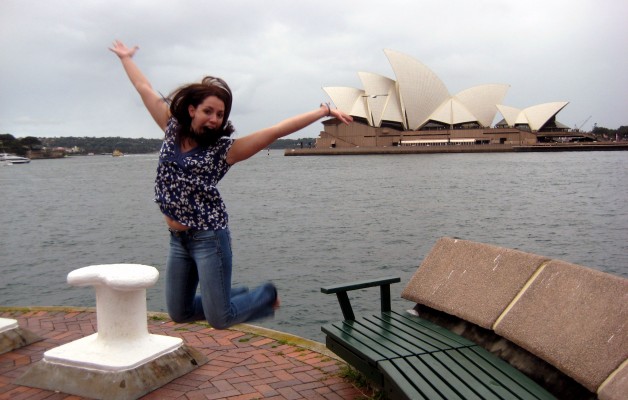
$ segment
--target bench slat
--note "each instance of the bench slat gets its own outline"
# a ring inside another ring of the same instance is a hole
[[[383,377],[376,364],[373,360],[346,347],[344,342],[335,340],[334,338],[328,335],[326,338],[326,344],[327,348],[336,354],[363,374],[366,378],[372,382],[378,387],[383,387]]]
[[[381,361],[378,365],[384,376],[384,388],[387,394],[391,394],[390,398],[414,399],[424,397],[428,399],[436,399],[455,400],[463,398],[457,393],[432,370],[428,365],[424,364],[422,360],[413,360],[410,362],[405,358]]]
[[[409,357],[392,359],[379,362],[378,366],[384,376],[384,388],[392,398],[401,397],[409,399],[419,398],[440,399],[523,399],[555,399],[551,394],[545,391],[532,381],[524,382],[524,387],[505,377],[503,371],[488,367],[494,375],[487,374],[484,369],[489,362],[474,351],[482,352],[486,351],[478,347],[443,351]],[[507,364],[501,367],[512,374],[525,376]],[[470,351],[475,358],[475,363],[468,360],[466,356],[462,355],[462,351]],[[527,389],[535,389],[531,392]]]
[[[364,328],[370,331],[368,334],[372,334],[381,345],[386,346],[390,343],[404,349],[404,353],[399,353],[400,356],[406,356],[421,353],[437,351],[443,348],[451,348],[451,347],[427,335],[420,335],[415,332],[413,334],[400,329],[397,329],[384,321],[376,318],[364,318],[359,321]]]
[[[368,336],[368,331],[364,332],[365,330],[362,325],[355,321],[343,321],[343,323],[326,325],[322,327],[323,332],[352,350],[364,357],[372,360],[375,362],[385,359],[394,358],[404,355],[411,355],[412,353],[396,345],[391,348],[384,346],[378,341],[376,337]]]
[[[459,379],[461,385],[465,385],[483,399],[508,399],[515,398],[515,394],[507,389],[510,385],[506,383],[498,381],[492,376],[480,369],[457,350],[430,354],[434,359],[435,364],[439,363],[444,366]],[[515,388],[514,392],[519,392]]]
[[[414,357],[410,357],[406,359],[411,365],[423,365],[430,368],[437,375],[435,385],[437,381],[440,386],[445,385],[452,388],[461,398],[471,400],[476,400],[487,399],[487,400],[500,399],[493,393],[481,388],[482,385],[480,381],[472,377],[470,383],[461,378],[462,370],[459,366],[447,359],[443,359],[443,352],[438,352]],[[452,370],[456,370],[460,375],[453,373]],[[482,392],[482,397],[479,393],[477,392]]]
[[[414,324],[418,324],[431,330],[453,341],[458,343],[463,346],[475,346],[475,343],[443,327],[426,319],[424,319],[419,316],[413,315],[409,313],[405,313],[391,312],[394,317],[407,324],[410,320]]]
[[[483,397],[487,398],[491,397],[503,399],[526,399],[530,398],[530,393],[515,382],[510,380],[501,369],[496,369],[477,353],[485,353],[487,351],[479,347],[471,347],[473,348],[458,349],[437,354],[434,355],[443,362],[449,365],[458,365],[451,370],[464,380],[468,380],[470,384],[475,381],[480,381],[476,388],[485,387],[477,392]],[[507,370],[513,367],[505,363],[502,367]],[[473,377],[468,377],[468,375],[473,375]],[[485,392],[490,391],[490,395]]]
[[[389,312],[376,315],[372,318],[377,318],[389,324],[394,329],[398,329],[416,337],[426,340],[431,339],[430,343],[435,347],[440,350],[451,348],[457,348],[476,345],[475,343],[464,338],[432,322],[410,314],[402,314],[395,312]]]
[[[475,344],[460,337],[454,340],[454,334],[428,321],[417,318],[410,320],[395,313],[383,313],[383,317],[375,316],[359,319],[355,321],[345,321],[322,327],[322,331],[331,336],[336,340],[344,342],[346,346],[354,349],[365,357],[378,361],[383,359],[407,356],[448,349],[464,347]]]
[[[385,392],[388,399],[407,399],[418,400],[427,399],[431,400],[446,399],[438,392],[420,375],[413,376],[411,381],[405,373],[401,372],[400,367],[389,360],[381,362],[379,366],[386,379]],[[417,386],[422,388],[422,391],[417,390]]]
[[[522,398],[555,399],[555,397],[527,376],[503,360],[482,348],[474,348],[460,349],[459,351],[476,364],[486,371],[502,381],[507,382],[514,382],[506,387],[512,388],[519,387],[524,389],[518,394]],[[480,357],[482,361],[476,362]]]

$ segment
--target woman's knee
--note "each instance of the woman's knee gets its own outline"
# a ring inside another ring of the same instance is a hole
[[[210,326],[214,328],[214,329],[221,330],[227,329],[231,326],[233,325],[225,318],[213,316],[210,316],[207,320]]]
[[[176,323],[185,323],[194,321],[194,312],[190,310],[186,307],[182,305],[176,304],[169,304],[172,302],[167,302],[167,308],[168,314],[171,320]]]
[[[170,312],[169,310],[169,313],[168,313],[171,320],[176,323],[185,323],[190,321],[190,319],[181,313]]]

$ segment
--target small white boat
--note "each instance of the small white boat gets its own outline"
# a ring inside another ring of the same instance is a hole
[[[0,153],[0,163],[2,163],[6,165],[11,164],[22,164],[29,163],[31,160],[27,158],[14,155],[6,153]]]

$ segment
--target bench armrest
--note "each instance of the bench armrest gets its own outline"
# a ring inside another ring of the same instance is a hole
[[[391,311],[390,284],[400,282],[400,277],[388,277],[378,279],[359,281],[343,284],[334,285],[321,288],[321,292],[327,294],[336,294],[345,320],[355,320],[355,318],[349,298],[347,294],[348,291],[361,289],[378,286],[380,287],[380,294],[381,312]]]

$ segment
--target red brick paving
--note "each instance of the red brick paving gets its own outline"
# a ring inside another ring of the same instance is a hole
[[[312,350],[285,343],[276,339],[233,329],[227,330],[214,330],[203,324],[176,324],[169,320],[149,318],[148,325],[150,333],[183,338],[186,344],[197,349],[208,357],[208,363],[146,395],[141,399],[226,399],[237,400],[260,399],[316,399],[327,400],[364,398],[364,393],[337,375],[343,364],[325,355]],[[92,311],[61,311],[51,310],[22,311],[16,310],[0,311],[0,317],[16,319],[21,327],[39,335],[43,340],[22,348],[0,355],[0,399],[25,400],[54,399],[77,400],[81,397],[17,385],[12,382],[24,373],[32,363],[40,361],[45,351],[96,332],[96,314]]]

